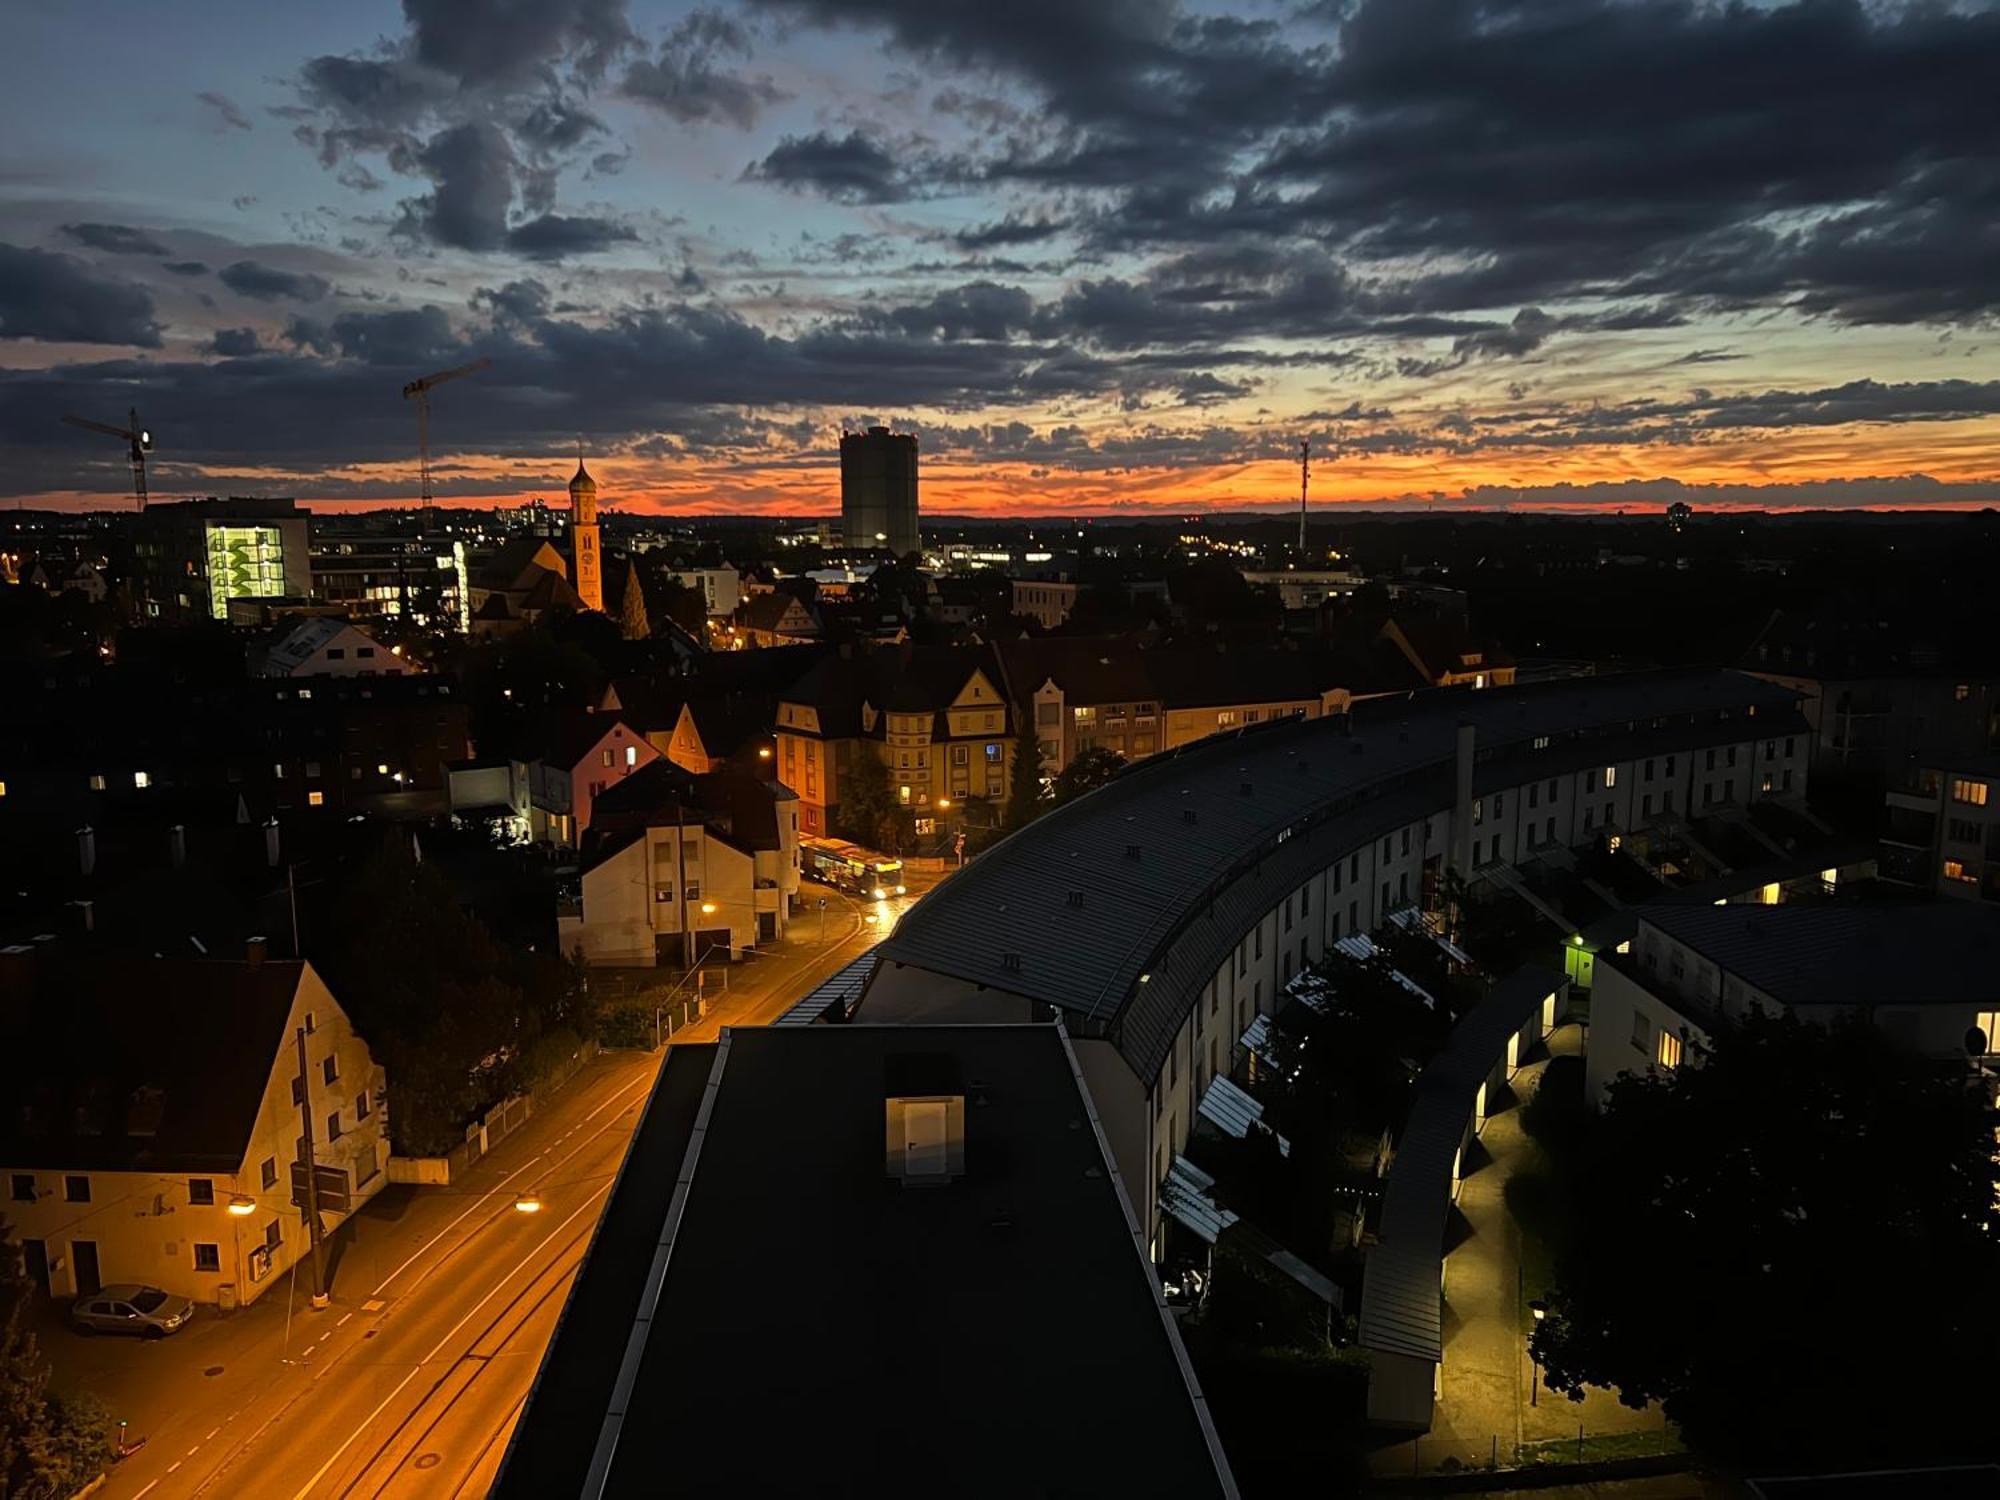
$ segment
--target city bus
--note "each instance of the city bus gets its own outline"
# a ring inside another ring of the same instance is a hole
[[[802,872],[811,878],[866,897],[881,899],[905,893],[902,862],[866,849],[847,841],[813,836],[802,836],[800,840]]]

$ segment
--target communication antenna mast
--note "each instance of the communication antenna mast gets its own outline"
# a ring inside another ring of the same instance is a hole
[[[1310,440],[1302,440],[1300,444],[1300,502],[1298,550],[1302,561],[1306,552],[1307,538],[1307,498],[1310,467]]]

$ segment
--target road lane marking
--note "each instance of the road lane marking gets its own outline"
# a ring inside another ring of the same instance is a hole
[[[157,1478],[148,1483],[134,1495],[133,1500],[141,1500],[162,1482]]]
[[[466,1219],[486,1206],[487,1200],[501,1193],[514,1178],[538,1166],[549,1153],[545,1151],[504,1176],[493,1188],[478,1196],[468,1208],[414,1252],[379,1284],[374,1295],[378,1297],[406,1270],[445,1237],[450,1234]],[[587,1117],[586,1121],[593,1120],[606,1108],[632,1090],[630,1085],[618,1090]]]
[[[608,1191],[608,1185],[596,1189],[567,1217],[532,1248],[529,1253],[508,1270],[462,1317],[439,1341],[350,1433],[295,1495],[292,1500],[304,1500],[362,1432],[366,1430],[400,1393],[446,1346],[492,1297],[526,1265],[547,1249],[576,1218],[588,1210],[593,1202]]]

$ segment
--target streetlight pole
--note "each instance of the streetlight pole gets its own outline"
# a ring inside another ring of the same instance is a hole
[[[303,1161],[305,1189],[305,1213],[307,1219],[313,1264],[312,1307],[323,1308],[328,1304],[325,1276],[323,1232],[319,1212],[313,1127],[307,1059],[306,1032],[302,1025],[295,1029],[302,1128],[301,1150]]]
[[[1538,1407],[1539,1375],[1539,1360],[1533,1346],[1531,1333],[1529,1348],[1532,1369],[1531,1384],[1531,1407]],[[1529,1304],[1534,1320],[1534,1325],[1538,1330],[1547,1314],[1546,1303],[1540,1299],[1535,1299]]]

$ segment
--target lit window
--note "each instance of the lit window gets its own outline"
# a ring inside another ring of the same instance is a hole
[[[1683,1053],[1683,1043],[1679,1036],[1663,1029],[1659,1035],[1656,1059],[1659,1066],[1670,1069],[1679,1067]]]
[[[134,786],[139,789],[147,789],[150,785],[150,776],[148,772],[141,770],[133,773]]]
[[[905,803],[909,802],[911,798],[911,787],[907,785],[901,785],[899,788],[899,796],[901,801]]]
[[[637,757],[636,745],[625,747],[625,764],[629,767],[636,765]]]
[[[2000,1011],[1988,1011],[1978,1013],[1975,1023],[1983,1040],[1984,1054],[1990,1056],[2000,1049],[2000,1041],[1996,1041],[1996,1036],[2000,1036]]]
[[[1606,767],[1604,774],[1604,784],[1607,789],[1616,787],[1617,775],[1616,767]]]
[[[1944,861],[1943,874],[1946,879],[1969,884],[1977,884],[1976,877],[1968,873],[1962,861],[1954,859]]]
[[[308,791],[308,806],[317,807],[322,806],[324,802],[324,792],[316,790]]]
[[[1988,784],[1982,781],[1954,778],[1952,785],[1952,796],[1955,801],[1969,805],[1982,806],[1987,805],[1989,792]]]
[[[92,773],[88,779],[89,789],[93,791],[104,791],[106,783],[103,774]]]

